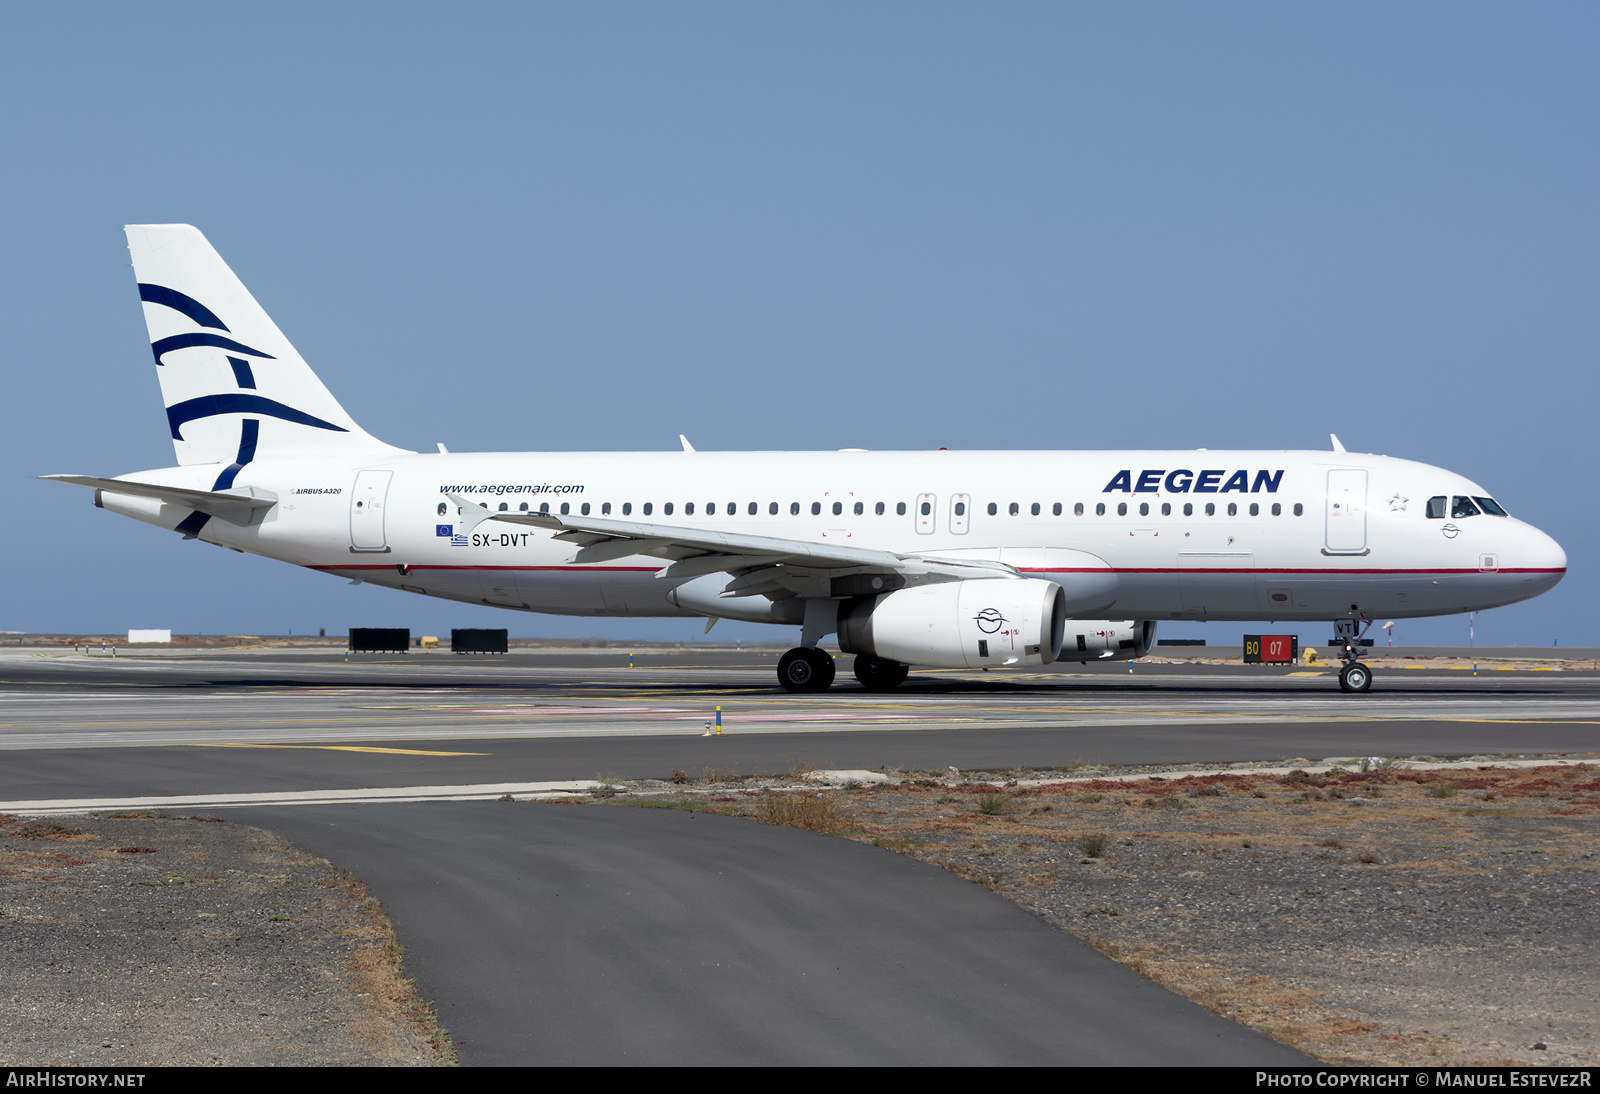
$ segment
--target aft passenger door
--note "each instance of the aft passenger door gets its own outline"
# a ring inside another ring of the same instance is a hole
[[[386,495],[394,472],[386,470],[363,470],[358,473],[351,496],[350,513],[350,528],[351,548],[352,552],[388,552],[385,531]]]
[[[1366,515],[1367,473],[1366,469],[1332,469],[1327,474],[1327,487],[1325,503],[1325,554],[1367,554]]]

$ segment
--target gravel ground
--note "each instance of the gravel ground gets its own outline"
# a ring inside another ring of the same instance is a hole
[[[425,1064],[451,1061],[450,1045],[399,970],[399,952],[386,916],[361,884],[260,830],[203,817],[111,814],[32,821],[0,816],[0,1060],[12,1066],[312,1065]]]
[[[880,785],[799,793],[771,780],[729,780],[708,786],[636,787],[611,801],[710,809],[844,835],[901,851],[981,883],[1188,997],[1331,1063],[1367,1064],[1497,1063],[1591,1065],[1600,1060],[1600,861],[1600,774],[1592,765],[1507,769],[1486,761],[1466,771],[1421,771],[1388,764],[1366,773],[1178,776],[1062,781],[1060,774],[1018,771],[994,779],[897,773]]]

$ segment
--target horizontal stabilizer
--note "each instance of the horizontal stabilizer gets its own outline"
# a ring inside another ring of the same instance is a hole
[[[270,508],[277,503],[277,494],[254,487],[247,487],[221,492],[206,491],[117,479],[75,475],[46,475],[39,478],[127,496],[150,498],[176,505],[184,506],[238,525],[249,525],[255,511]]]

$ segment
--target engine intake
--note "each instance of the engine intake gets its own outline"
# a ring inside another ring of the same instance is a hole
[[[1066,627],[1063,648],[1058,657],[1060,661],[1133,660],[1145,656],[1155,645],[1156,622],[1152,620],[1069,620]]]

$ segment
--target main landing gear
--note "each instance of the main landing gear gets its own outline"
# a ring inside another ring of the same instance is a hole
[[[797,647],[784,654],[778,665],[778,679],[782,687],[789,692],[820,692],[829,688],[835,679],[836,667],[833,659],[827,652],[815,647]]]
[[[868,655],[857,655],[854,664],[854,674],[862,686],[871,691],[888,691],[898,687],[908,677],[909,665]]]
[[[787,692],[824,692],[835,681],[836,667],[833,657],[817,647],[797,647],[787,652],[780,660],[777,671],[780,684]],[[854,674],[863,687],[872,691],[890,691],[902,684],[909,674],[909,665],[869,655],[857,655],[854,664]]]

